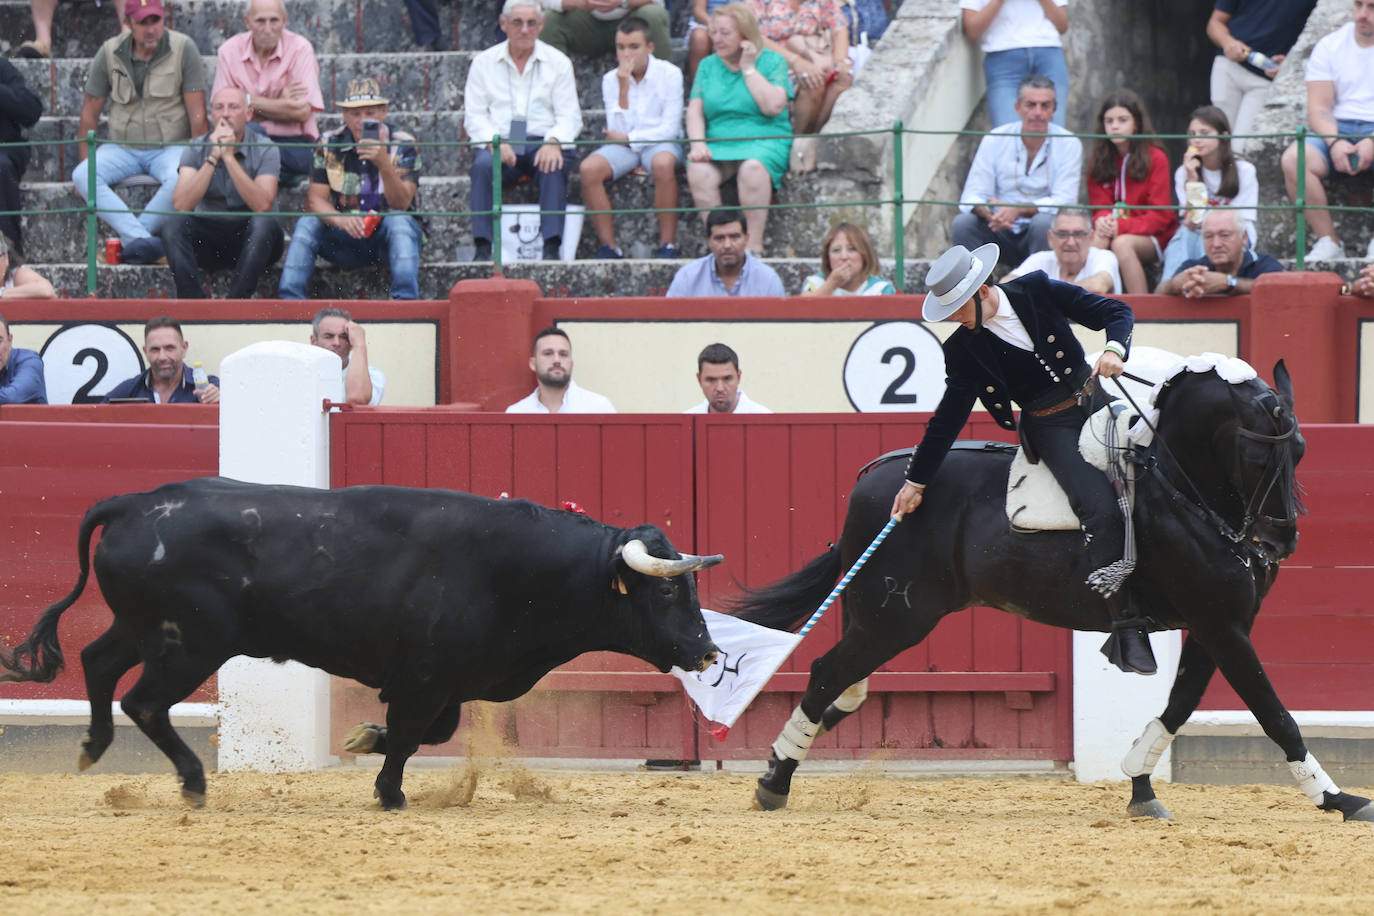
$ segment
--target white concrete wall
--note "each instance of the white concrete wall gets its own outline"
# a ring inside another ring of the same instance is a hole
[[[250,482],[327,488],[329,484],[329,448],[327,414],[322,410],[323,400],[343,401],[341,362],[333,352],[302,343],[271,341],[251,345],[228,356],[221,362],[220,475]],[[219,669],[220,726],[219,767],[223,771],[246,770],[281,772],[309,770],[337,762],[328,749],[329,679],[323,672],[292,662],[278,664],[267,660],[236,657]]]
[[[1073,691],[1074,771],[1078,780],[1084,782],[1123,780],[1127,778],[1121,769],[1121,760],[1149,721],[1159,716],[1165,708],[1178,666],[1182,642],[1180,631],[1151,634],[1151,643],[1158,667],[1157,674],[1150,676],[1124,673],[1111,664],[1099,651],[1107,634],[1092,632],[1074,632],[1073,637]],[[1154,777],[1168,781],[1172,774],[1171,751],[1166,751],[1155,768]]]

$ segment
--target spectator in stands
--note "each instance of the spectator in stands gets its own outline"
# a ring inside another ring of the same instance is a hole
[[[1163,249],[1176,230],[1178,219],[1172,208],[1167,154],[1150,135],[1155,132],[1142,100],[1131,90],[1121,89],[1109,94],[1101,103],[1093,131],[1109,137],[1095,140],[1089,157],[1087,190],[1089,203],[1094,210],[1094,246],[1108,248],[1116,255],[1125,292],[1130,295],[1149,292],[1145,266],[1161,261]],[[1163,207],[1168,209],[1137,209],[1150,206]]]
[[[1015,109],[1023,80],[1032,75],[1043,75],[1052,81],[1058,103],[1052,121],[1060,127],[1064,126],[1070,91],[1067,68],[1060,37],[1068,28],[1067,0],[960,0],[963,31],[970,40],[979,41],[982,50],[989,114],[993,125],[1009,124],[1019,113]]]
[[[515,414],[582,414],[615,413],[615,408],[608,398],[577,386],[572,377],[574,364],[570,341],[566,332],[554,325],[540,331],[533,340],[529,365],[537,380],[537,386],[531,394],[507,407],[505,412]]]
[[[281,178],[289,187],[308,177],[312,166],[312,150],[320,135],[315,116],[325,108],[319,81],[319,66],[309,39],[286,28],[288,17],[283,0],[251,0],[243,20],[248,30],[230,37],[219,47],[212,99],[222,87],[234,86],[248,94],[251,118],[273,142],[280,144]]]
[[[421,50],[433,52],[444,52],[450,45],[441,30],[436,0],[405,0],[405,5],[411,24],[414,42]]]
[[[569,170],[578,158],[574,147],[560,145],[575,140],[583,126],[573,67],[567,55],[538,39],[545,18],[537,0],[506,0],[498,23],[508,39],[478,54],[469,67],[464,95],[464,127],[469,139],[483,144],[496,135],[502,138],[500,149],[474,148],[469,195],[475,245],[475,261],[491,260],[493,231],[493,158],[500,160],[502,187],[533,178],[538,184],[540,211],[565,211]],[[561,212],[546,212],[541,215],[544,260],[559,258],[565,219]]]
[[[702,401],[683,412],[689,414],[771,414],[770,409],[751,400],[740,387],[742,376],[736,351],[722,343],[713,343],[702,350],[698,357],[698,369],[696,378],[704,396]]]
[[[83,137],[96,128],[108,98],[110,103],[109,134],[114,143],[99,145],[95,173],[96,199],[100,219],[120,236],[123,261],[135,264],[151,264],[164,258],[162,242],[155,236],[165,217],[161,211],[169,211],[183,148],[179,146],[192,136],[208,133],[205,99],[206,82],[203,62],[191,37],[165,27],[166,14],[161,0],[127,0],[127,18],[131,31],[106,41],[94,56],[84,90],[85,96],[78,126],[78,136]],[[109,186],[139,174],[151,175],[160,187],[137,219]],[[75,146],[80,161],[71,175],[77,193],[84,200],[88,199],[89,165],[85,143]]]
[[[732,209],[716,209],[709,214],[706,221],[707,243],[710,254],[692,261],[678,269],[666,293],[667,297],[728,296],[785,296],[781,281],[777,273],[749,250],[746,225],[740,211]]]
[[[310,215],[296,221],[277,292],[281,298],[304,299],[317,255],[345,268],[388,262],[391,271],[390,298],[417,299],[422,230],[419,220],[408,211],[418,210],[421,161],[414,136],[387,121],[388,99],[382,96],[376,78],[351,79],[345,98],[340,103],[344,123],[340,128],[323,135],[315,153],[305,204]]]
[[[538,36],[541,41],[565,55],[576,54],[591,57],[599,57],[614,51],[617,21],[632,15],[642,19],[648,27],[648,36],[654,47],[653,54],[664,61],[671,59],[670,17],[664,0],[542,0],[543,24]]]
[[[150,319],[145,326],[145,342],[143,349],[149,368],[144,372],[117,385],[106,394],[104,402],[134,399],[149,401],[158,404],[181,403],[216,403],[219,399],[218,377],[208,375],[208,383],[202,391],[196,391],[192,367],[185,364],[185,357],[190,345],[184,338],[181,325],[168,315]]]
[[[1361,270],[1352,286],[1352,291],[1355,295],[1367,298],[1374,298],[1374,264],[1366,264]]]
[[[796,87],[792,110],[792,128],[797,136],[792,145],[792,170],[796,173],[811,171],[816,167],[816,139],[808,135],[817,134],[828,120],[838,97],[852,85],[852,65],[848,55],[849,37],[847,23],[837,0],[748,0],[757,18],[765,47],[782,55],[788,61],[790,78]]]
[[[1051,119],[1058,107],[1054,84],[1048,77],[1036,74],[1020,80],[1014,108],[1019,120],[996,127],[980,141],[961,195],[960,213],[955,216],[950,230],[954,243],[971,250],[993,242],[998,244],[1002,261],[1015,266],[1032,253],[1048,248],[1048,230],[1056,208],[1076,204],[1081,177],[1082,143]]]
[[[617,68],[604,74],[602,82],[603,106],[607,117],[606,138],[610,142],[581,160],[580,171],[583,199],[589,210],[610,210],[612,205],[604,184],[637,170],[653,176],[660,243],[654,255],[659,258],[679,257],[675,243],[679,202],[677,169],[682,157],[681,138],[683,127],[683,74],[673,63],[650,56],[654,48],[645,22],[636,16],[620,19],[616,36]],[[590,215],[601,245],[594,257],[600,259],[619,259],[624,254],[615,244],[614,214],[603,212]]]
[[[12,348],[12,335],[6,318],[0,314],[0,404],[47,404],[43,364],[41,356],[35,351],[22,348],[16,349]]]
[[[279,146],[263,143],[267,136],[255,125],[250,131],[247,95],[241,88],[226,86],[213,93],[211,115],[216,127],[210,134],[195,138],[182,156],[179,179],[171,202],[179,214],[166,220],[160,230],[174,282],[176,298],[205,298],[200,269],[234,268],[228,298],[251,299],[267,267],[281,256],[285,238],[281,225],[271,213],[278,188]],[[202,215],[227,212],[254,214],[242,216]]]
[[[749,250],[761,256],[772,188],[779,185],[788,165],[792,140],[787,102],[792,94],[784,57],[763,47],[755,15],[744,2],[730,2],[719,7],[713,12],[709,31],[715,53],[700,63],[692,88],[686,116],[687,135],[690,141],[687,176],[696,206],[706,212],[721,205],[720,183],[736,177],[740,204],[745,210]]]
[[[1252,132],[1256,116],[1262,107],[1278,68],[1263,69],[1246,59],[1253,52],[1257,52],[1276,65],[1284,62],[1286,53],[1297,40],[1317,0],[1217,0],[1206,28],[1207,37],[1221,50],[1213,62],[1210,81],[1211,103],[1223,111],[1235,134],[1242,135]],[[1242,137],[1233,143],[1238,151],[1246,150],[1253,142]]]
[[[1201,237],[1201,222],[1208,206],[1239,206],[1238,215],[1252,227],[1248,244],[1253,246],[1258,188],[1255,167],[1250,163],[1233,155],[1229,124],[1225,113],[1215,105],[1205,105],[1191,112],[1187,130],[1189,141],[1182,163],[1174,172],[1174,193],[1180,207],[1178,228],[1164,250],[1161,276],[1167,279],[1176,273],[1183,261],[1200,258],[1204,255]],[[1205,205],[1196,205],[1195,200],[1203,200]]]
[[[1277,260],[1266,254],[1257,255],[1247,247],[1248,222],[1232,210],[1208,210],[1203,222],[1202,235],[1206,254],[1201,258],[1185,261],[1177,273],[1162,282],[1156,292],[1168,295],[1181,295],[1192,298],[1208,295],[1233,295],[1250,293],[1255,277],[1265,273],[1279,272],[1284,269]]]
[[[33,127],[40,119],[43,109],[41,100],[27,85],[22,75],[8,60],[0,59],[0,144],[22,142],[26,139],[25,128]],[[21,210],[19,184],[31,156],[30,148],[22,146],[8,147],[0,145],[0,233],[7,235],[14,241],[16,249],[22,252],[22,219],[13,213],[5,214],[1,211],[16,211]]]
[[[1305,162],[1305,217],[1316,241],[1307,255],[1307,261],[1320,261],[1346,257],[1344,247],[1336,233],[1331,212],[1325,209],[1328,199],[1322,180],[1333,172],[1353,176],[1374,166],[1374,0],[1354,0],[1352,21],[1319,40],[1308,59],[1306,71],[1309,134]],[[1282,164],[1288,195],[1295,202],[1298,176],[1297,143],[1293,143],[1282,154]],[[1365,256],[1374,260],[1374,238],[1370,239]]]
[[[29,0],[31,17],[36,38],[22,42],[12,55],[17,58],[44,59],[51,58],[54,45],[52,34],[52,24],[58,0]],[[125,18],[125,0],[112,0],[111,4],[121,28],[121,34],[129,30]]]
[[[807,277],[801,290],[801,295],[882,295],[896,293],[892,283],[879,275],[880,267],[874,247],[866,232],[859,226],[845,220],[832,226],[822,242],[821,272]]]
[[[354,320],[347,310],[327,306],[318,311],[312,320],[311,344],[331,351],[341,358],[345,399],[347,403],[357,405],[377,405],[381,402],[386,384],[385,373],[369,364],[366,335],[362,326]]]
[[[1006,281],[1039,270],[1044,272],[1052,279],[1074,284],[1099,295],[1118,295],[1121,291],[1121,281],[1117,259],[1111,251],[1091,244],[1091,224],[1089,211],[1079,208],[1060,208],[1055,215],[1049,233],[1050,249],[1032,254],[1002,279]]]
[[[24,264],[22,257],[14,248],[4,233],[0,232],[0,298],[13,299],[51,299],[55,297],[55,291],[51,283],[37,272]]]
[[[687,84],[693,83],[698,65],[712,50],[712,44],[709,34],[710,19],[716,9],[730,0],[692,0],[692,13],[688,20],[688,64],[686,72]]]

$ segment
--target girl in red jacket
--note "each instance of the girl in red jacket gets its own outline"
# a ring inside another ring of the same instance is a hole
[[[1118,258],[1124,291],[1130,295],[1149,292],[1144,266],[1161,261],[1163,249],[1177,228],[1177,217],[1172,205],[1168,158],[1155,141],[1141,136],[1155,133],[1149,117],[1137,93],[1123,88],[1108,95],[1101,104],[1097,119],[1097,131],[1108,136],[1095,140],[1089,157],[1087,190],[1089,203],[1094,209],[1093,245],[1111,250]],[[1158,206],[1164,209],[1137,209],[1141,206]]]

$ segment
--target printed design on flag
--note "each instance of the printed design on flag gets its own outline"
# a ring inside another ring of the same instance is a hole
[[[719,650],[716,661],[703,672],[687,672],[679,668],[672,669],[707,720],[724,725],[725,729],[711,729],[717,738],[721,738],[800,642],[802,636],[765,627],[703,608],[702,613],[712,640]]]

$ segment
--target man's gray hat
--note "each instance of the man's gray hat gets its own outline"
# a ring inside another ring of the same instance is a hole
[[[925,283],[929,291],[923,303],[923,320],[937,321],[946,319],[964,305],[986,281],[1000,258],[1000,249],[996,243],[988,243],[971,252],[962,245],[957,245],[948,250],[935,261],[928,270]]]

